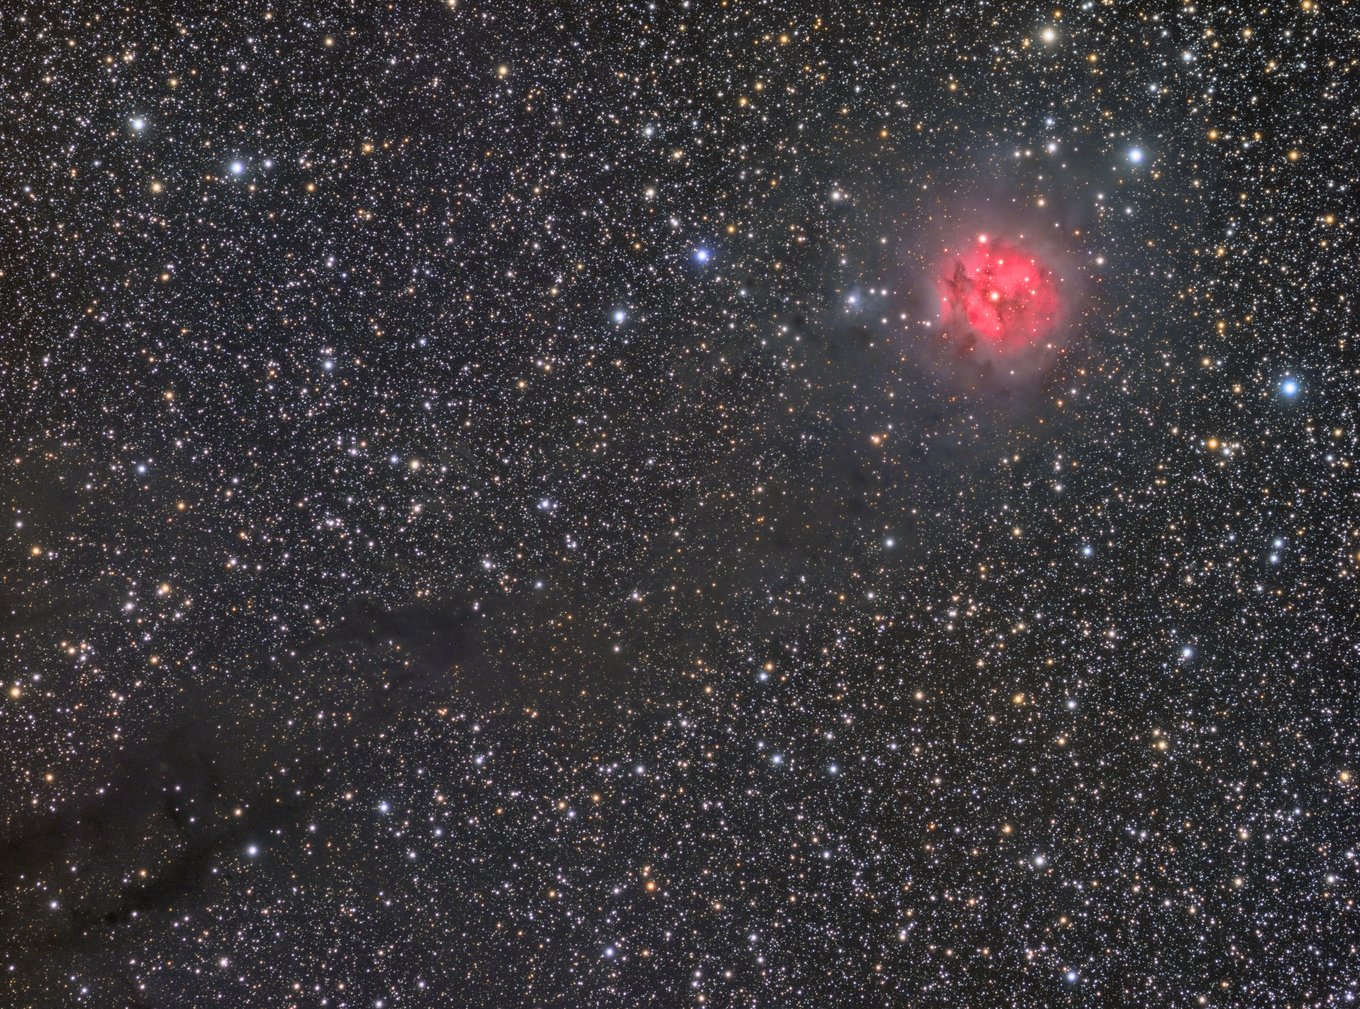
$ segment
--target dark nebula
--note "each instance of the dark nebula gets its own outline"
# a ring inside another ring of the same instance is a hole
[[[907,4],[477,0],[148,3],[0,3],[0,818],[0,1006],[4,1009],[675,1009],[1162,1007],[1340,1009],[1360,996],[1360,472],[1357,334],[1357,21],[1354,4]]]

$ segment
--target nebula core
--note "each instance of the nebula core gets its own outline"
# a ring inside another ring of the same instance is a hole
[[[971,349],[989,348],[1001,352],[1016,350],[1039,343],[1053,333],[1063,313],[1057,275],[1034,250],[1007,240],[981,235],[967,248],[946,260],[938,280],[942,317],[947,327]]]

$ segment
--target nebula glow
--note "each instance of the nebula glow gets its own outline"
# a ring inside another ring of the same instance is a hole
[[[1040,342],[1053,333],[1063,311],[1058,277],[1034,250],[1009,241],[980,235],[969,247],[947,259],[938,279],[942,318],[947,326],[970,346],[1000,351],[1017,350]]]

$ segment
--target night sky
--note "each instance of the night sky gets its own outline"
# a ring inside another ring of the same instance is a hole
[[[0,782],[0,1005],[20,1007],[735,1007],[1344,1006],[1360,994],[1360,337],[1357,333],[1360,14],[1344,0],[1254,5],[774,3],[761,0],[81,3],[0,12]]]

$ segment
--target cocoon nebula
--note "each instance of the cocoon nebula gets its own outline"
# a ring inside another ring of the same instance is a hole
[[[947,333],[965,349],[1005,353],[1040,344],[1053,334],[1064,313],[1059,277],[1035,249],[1004,239],[981,235],[969,246],[946,257],[938,278],[942,317]]]

